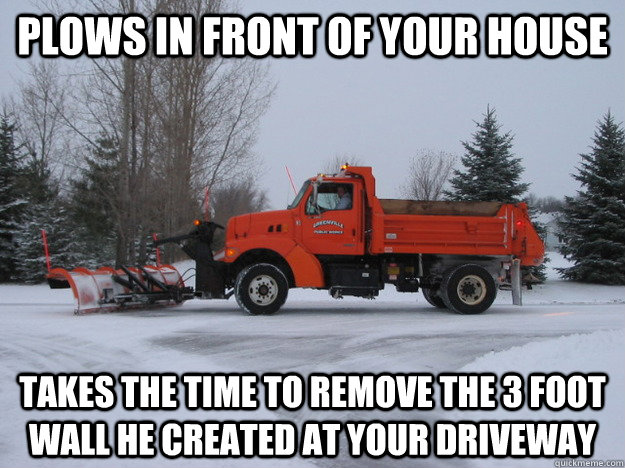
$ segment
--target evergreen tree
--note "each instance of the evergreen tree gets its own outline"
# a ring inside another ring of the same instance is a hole
[[[622,124],[617,124],[609,111],[598,124],[594,135],[590,153],[580,155],[581,163],[573,177],[583,185],[576,197],[567,197],[565,210],[559,224],[560,232],[564,242],[561,252],[574,263],[572,267],[558,269],[564,278],[578,281],[607,284],[625,284],[625,135]]]
[[[46,267],[41,233],[41,229],[50,230],[53,215],[52,206],[53,202],[56,198],[56,193],[52,188],[50,182],[50,170],[34,156],[20,173],[19,182],[21,188],[28,203],[22,213],[20,222],[14,233],[16,262],[12,274],[12,279],[22,282],[32,283],[41,281],[45,278]]]
[[[60,199],[54,198],[44,203],[30,206],[26,213],[25,218],[15,235],[17,243],[16,255],[19,260],[15,268],[14,279],[22,282],[33,283],[44,281],[46,271],[46,265],[41,230],[45,228],[47,235],[52,267],[60,267],[71,269],[80,266],[95,268],[89,248],[85,243],[81,227],[73,224],[66,208]]]
[[[46,269],[46,264],[42,238],[41,229],[46,229],[47,233],[50,234],[50,229],[51,213],[47,210],[45,206],[37,205],[32,205],[26,212],[22,221],[14,236],[17,244],[15,253],[17,260],[14,270],[12,273],[12,279],[22,282],[33,283],[42,281],[45,277]]]
[[[470,142],[462,142],[466,153],[460,158],[465,170],[454,170],[453,176],[449,183],[453,189],[444,193],[449,199],[459,201],[497,201],[505,203],[517,203],[523,200],[530,184],[521,182],[521,177],[524,171],[520,158],[514,156],[512,152],[513,136],[510,132],[502,133],[500,124],[498,124],[495,110],[489,106],[482,122],[475,122],[478,128]],[[546,264],[549,260],[547,255],[543,264],[537,267],[528,267],[523,269],[525,274],[529,273],[533,276],[532,280],[537,279],[541,282],[546,281]],[[545,235],[545,227],[533,220],[536,230],[541,237]],[[530,208],[530,215],[535,211]]]
[[[86,265],[115,265],[115,253],[116,231],[115,216],[119,216],[119,207],[117,203],[117,175],[119,171],[119,164],[116,146],[112,140],[101,137],[98,141],[99,147],[86,160],[87,165],[77,180],[72,181],[69,201],[69,209],[73,224],[79,227],[75,235],[80,235],[82,242],[91,253],[91,260]]]
[[[87,266],[84,261],[89,253],[89,248],[85,244],[81,235],[84,229],[74,223],[58,193],[58,189],[46,164],[34,156],[21,173],[22,184],[28,204],[23,212],[19,226],[15,231],[14,238],[16,245],[15,255],[16,261],[12,278],[22,282],[34,283],[44,280],[46,272],[46,264],[41,229],[46,230],[49,246],[52,267],[62,267],[70,269],[79,266]]]
[[[473,140],[469,142],[462,142],[466,153],[460,158],[465,170],[454,170],[450,183],[452,189],[445,192],[448,198],[457,201],[497,201],[507,203],[520,203],[530,184],[520,182],[524,169],[521,164],[521,158],[514,157],[512,152],[513,136],[509,132],[502,134],[501,127],[498,123],[495,110],[489,106],[482,122],[476,122],[478,129],[472,136]]]
[[[20,186],[20,181],[22,166],[18,148],[15,142],[14,133],[16,129],[15,123],[11,116],[6,113],[0,116],[0,282],[9,280],[14,270],[16,262],[15,253],[16,245],[14,237],[27,202],[22,196],[23,192]]]
[[[39,159],[34,156],[29,156],[29,160],[24,166],[20,174],[19,181],[24,196],[30,204],[42,204],[48,202],[57,197],[58,193],[57,183],[53,179],[49,168],[44,160]]]

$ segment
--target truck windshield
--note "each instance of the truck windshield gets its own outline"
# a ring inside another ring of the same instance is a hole
[[[287,209],[292,209],[296,207],[300,202],[307,190],[310,184],[310,180],[306,180],[308,181],[305,181],[300,190],[297,194],[295,198],[292,203],[288,205]]]

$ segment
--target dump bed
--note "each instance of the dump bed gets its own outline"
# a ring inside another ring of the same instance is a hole
[[[422,201],[410,200],[388,199],[380,199],[380,203],[385,214],[401,214],[424,215],[447,215],[480,216],[495,216],[503,204],[496,202],[465,202],[443,201]]]
[[[513,255],[520,258],[523,265],[532,265],[541,263],[545,248],[531,224],[525,203],[505,204],[494,202],[462,202],[401,200],[379,199],[379,207],[373,209],[371,222],[372,226],[369,250],[371,254],[406,253],[470,255]]]

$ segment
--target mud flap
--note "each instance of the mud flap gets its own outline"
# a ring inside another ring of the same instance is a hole
[[[521,264],[520,259],[513,259],[510,270],[512,297],[513,306],[514,305],[522,306],[522,295],[521,272]]]

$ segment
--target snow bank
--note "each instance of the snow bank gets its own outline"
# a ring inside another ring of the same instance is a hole
[[[523,300],[525,304],[586,304],[625,303],[625,288],[621,286],[613,286],[566,281],[562,280],[557,270],[571,265],[570,261],[566,259],[559,252],[546,252],[549,259],[546,270],[547,280],[544,284],[534,286],[531,291],[523,290]],[[511,295],[500,292],[497,299],[497,303],[509,303]]]
[[[581,412],[566,410],[558,411],[542,410],[536,411],[523,407],[517,411],[512,412],[500,409],[488,415],[488,419],[545,420],[596,420],[599,424],[599,431],[595,445],[595,454],[604,459],[624,459],[623,435],[625,431],[625,377],[623,371],[623,351],[625,347],[625,333],[622,329],[611,331],[599,331],[589,334],[576,334],[511,348],[505,351],[488,353],[462,368],[462,372],[493,372],[500,376],[507,372],[514,371],[524,376],[534,372],[559,372],[566,375],[575,372],[603,372],[608,374],[609,380],[606,390],[605,407],[601,410],[595,411],[587,409]],[[545,465],[544,460],[502,460],[488,459],[476,461],[476,465],[482,466],[521,465]],[[463,412],[462,415],[465,419],[470,412]]]

